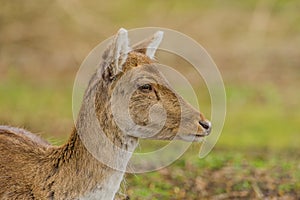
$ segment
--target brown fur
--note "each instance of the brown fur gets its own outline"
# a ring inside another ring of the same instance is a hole
[[[64,145],[60,147],[56,147],[35,142],[29,139],[26,135],[21,135],[23,130],[12,132],[10,127],[6,127],[0,131],[0,148],[1,156],[0,171],[1,175],[0,190],[0,195],[1,199],[71,199],[83,195],[85,191],[93,189],[99,178],[105,178],[104,170],[99,171],[90,169],[102,169],[109,170],[109,168],[102,164],[90,155],[82,144],[75,130],[73,132],[68,142]]]

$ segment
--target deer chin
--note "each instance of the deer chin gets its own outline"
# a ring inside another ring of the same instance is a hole
[[[204,141],[205,137],[206,136],[207,136],[206,132],[205,134],[188,134],[182,135],[178,135],[173,139],[182,140],[188,142],[200,142]]]

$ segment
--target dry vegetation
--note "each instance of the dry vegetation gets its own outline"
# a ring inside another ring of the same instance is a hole
[[[299,153],[291,155],[292,152],[278,153],[277,155],[271,154],[263,154],[259,151],[247,152],[234,152],[227,149],[219,149],[210,154],[206,159],[202,160],[188,156],[198,153],[195,151],[190,151],[182,158],[177,161],[171,166],[155,172],[136,176],[130,175],[127,176],[127,184],[123,184],[123,191],[132,199],[144,200],[163,199],[185,199],[189,200],[202,199],[212,199],[216,200],[233,199],[296,199],[300,197],[299,168]],[[120,199],[126,199],[126,195],[119,193]]]

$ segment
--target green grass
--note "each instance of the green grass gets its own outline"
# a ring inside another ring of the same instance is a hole
[[[127,174],[126,179],[127,184],[123,184],[123,191],[133,199],[171,199],[201,199],[221,198],[222,195],[228,198],[258,199],[258,192],[265,197],[288,198],[295,198],[300,195],[299,191],[300,181],[298,173],[300,169],[298,163],[300,156],[298,152],[291,155],[292,152],[270,152],[259,150],[237,152],[232,150],[224,149],[216,149],[210,155],[203,159],[197,158],[198,145],[193,145],[185,155],[170,166],[161,170],[144,174],[136,175]]]
[[[63,81],[59,82],[44,82],[40,83],[30,80],[26,80],[19,74],[14,74],[0,81],[0,94],[1,92],[0,101],[0,123],[14,126],[23,127],[30,129],[34,132],[39,132],[43,134],[45,138],[51,138],[55,136],[59,138],[56,139],[59,140],[66,137],[68,133],[66,132],[71,130],[73,121],[72,118],[72,101],[71,96],[72,92],[72,88],[71,84],[67,85]]]
[[[286,102],[288,101],[284,95],[273,84],[268,86],[256,87],[247,86],[249,87],[241,86],[227,86],[227,91],[228,107],[225,126],[219,142],[220,145],[234,146],[239,147],[249,147],[254,146],[258,147],[281,148],[298,147],[300,124],[300,106],[296,105],[291,107]],[[300,96],[298,92],[297,99]]]

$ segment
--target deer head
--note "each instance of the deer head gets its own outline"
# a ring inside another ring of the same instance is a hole
[[[158,67],[159,63],[155,60],[154,56],[163,36],[163,32],[158,31],[151,37],[131,47],[129,45],[128,34],[125,29],[120,29],[102,56],[103,60],[99,69],[92,80],[96,88],[95,99],[95,105],[96,113],[99,123],[107,137],[115,142],[116,138],[121,140],[125,138],[144,138],[164,140],[178,139],[188,141],[199,140],[210,133],[211,125],[209,121],[205,119],[203,114],[196,110],[181,97],[169,84],[166,79],[160,72]],[[95,89],[90,83],[89,87]]]

